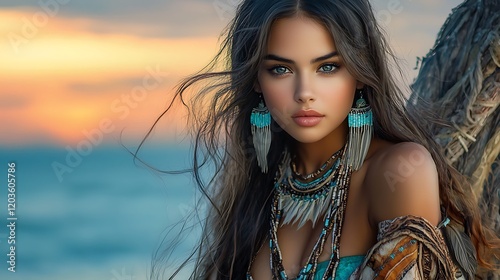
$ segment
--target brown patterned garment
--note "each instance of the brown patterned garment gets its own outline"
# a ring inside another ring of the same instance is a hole
[[[349,279],[353,280],[358,279],[385,279],[389,280],[418,279],[465,279],[458,268],[454,264],[451,258],[446,244],[440,230],[423,218],[414,216],[404,216],[390,220],[384,221],[379,224],[379,230],[376,244],[372,248],[361,265]]]

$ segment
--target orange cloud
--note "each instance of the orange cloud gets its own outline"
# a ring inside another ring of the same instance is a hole
[[[48,23],[42,27],[38,27],[33,36],[25,36],[22,25],[33,16],[33,11],[24,11],[0,10],[0,32],[6,35],[7,40],[0,42],[0,60],[2,64],[0,71],[0,102],[14,96],[26,101],[23,105],[15,106],[6,101],[2,106],[7,107],[0,116],[16,121],[16,131],[8,138],[3,138],[2,142],[34,141],[33,134],[64,143],[75,143],[84,137],[82,131],[97,127],[102,120],[110,118],[117,126],[114,131],[118,133],[122,127],[128,127],[130,135],[143,135],[152,122],[163,110],[172,94],[168,94],[179,79],[198,70],[205,65],[216,52],[217,39],[212,37],[175,39],[145,38],[120,34],[97,34],[87,29],[91,24],[85,19],[50,18]],[[0,133],[4,135],[13,129],[5,125],[0,125]],[[179,113],[174,113],[171,118],[179,118]]]

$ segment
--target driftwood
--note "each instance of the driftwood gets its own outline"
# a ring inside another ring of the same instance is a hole
[[[446,156],[450,163],[469,178],[472,184],[472,191],[482,209],[483,221],[491,226],[495,231],[500,232],[500,213],[499,209],[500,193],[500,107],[500,0],[466,0],[452,11],[439,33],[434,46],[422,60],[418,76],[412,86],[412,94],[408,100],[418,108],[430,109],[437,118],[448,123],[449,125],[430,123],[426,124],[437,142],[443,147]],[[500,279],[499,275],[484,275],[484,279]]]

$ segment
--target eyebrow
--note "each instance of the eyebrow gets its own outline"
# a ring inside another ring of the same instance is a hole
[[[294,64],[295,63],[293,60],[281,57],[277,55],[271,54],[269,54],[263,57],[264,60],[273,60],[280,61],[286,63]],[[310,63],[313,64],[339,55],[337,51],[334,51],[330,53],[314,59],[312,59]]]

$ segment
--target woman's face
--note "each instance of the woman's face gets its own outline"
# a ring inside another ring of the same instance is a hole
[[[255,87],[256,91],[262,92],[267,106],[276,122],[290,135],[300,143],[314,143],[332,134],[345,120],[352,105],[355,92],[357,87],[362,87],[348,71],[344,65],[341,57],[337,54],[334,41],[327,29],[312,19],[304,16],[280,19],[274,22],[270,31],[267,51],[258,73],[258,82]]]

